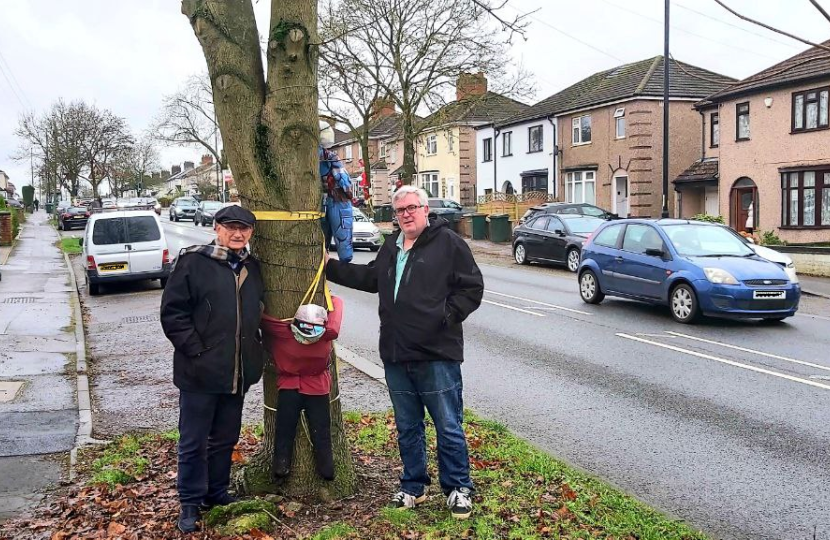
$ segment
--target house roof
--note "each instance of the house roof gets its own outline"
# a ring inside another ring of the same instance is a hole
[[[448,103],[426,118],[426,124],[439,125],[457,123],[489,123],[498,122],[517,114],[529,108],[528,105],[494,92],[487,91],[484,95],[474,96]]]
[[[703,104],[720,101],[732,96],[749,93],[767,88],[799,83],[819,78],[830,78],[830,51],[816,47],[811,48],[742,80],[708,96]],[[821,44],[830,47],[830,39]]]
[[[718,158],[705,158],[695,162],[672,181],[675,184],[683,184],[712,181],[717,182],[719,177],[719,162]]]
[[[350,133],[340,130],[336,128],[333,128],[334,132],[334,143],[336,144],[347,141],[352,138]]]
[[[496,124],[502,126],[507,126],[530,120],[563,114],[570,111],[597,106],[629,98],[652,96],[662,98],[663,88],[663,56],[657,56],[652,58],[620,66],[594,74],[559,92],[543,100],[529,108]],[[737,80],[673,59],[669,64],[669,98],[683,98],[700,99],[720,90]]]

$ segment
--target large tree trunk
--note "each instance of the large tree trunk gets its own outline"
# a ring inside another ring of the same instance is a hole
[[[227,156],[243,205],[252,210],[319,211],[321,203],[321,184],[318,174],[317,61],[316,0],[273,0],[267,45],[268,77],[266,85],[261,58],[259,40],[251,0],[182,0],[182,12],[189,17],[204,52],[212,85],[216,113]],[[263,221],[258,222],[252,244],[253,253],[262,262],[266,293],[266,314],[280,318],[292,317],[314,277],[323,255],[323,235],[318,221]],[[345,435],[339,401],[336,372],[333,368],[332,436],[337,478],[333,483],[326,483],[316,474],[311,446],[301,425],[298,429],[292,473],[282,490],[291,495],[346,496],[354,491],[355,477]],[[265,402],[263,452],[244,471],[243,485],[250,494],[274,491],[269,480],[277,401],[275,369],[268,364],[263,377]],[[314,302],[323,304],[322,285]]]
[[[403,114],[402,127],[404,144],[403,171],[400,178],[403,183],[407,185],[412,184],[418,184],[415,181],[416,169],[415,154],[416,144],[415,127],[413,123],[413,114],[407,114],[405,111]]]

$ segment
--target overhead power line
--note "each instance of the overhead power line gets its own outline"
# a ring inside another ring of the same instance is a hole
[[[777,60],[777,59],[767,55],[759,53],[754,50],[736,46],[730,43],[714,39],[704,35],[693,32],[675,25],[670,25],[673,29],[720,45],[726,47],[738,50],[771,60]],[[606,0],[598,0],[606,4],[644,19],[663,25],[664,21],[660,19],[652,17]]]
[[[674,0],[673,5],[679,8],[696,14],[722,24],[739,30],[744,32],[778,44],[798,49],[800,48],[793,44],[778,40],[758,32],[754,32],[748,29],[713,16],[708,14],[678,3]]]
[[[4,77],[23,108],[26,108],[20,96],[22,95],[28,104],[30,108],[33,108],[25,92],[15,77],[10,65],[0,51],[0,69],[3,73]],[[4,70],[1,64],[5,64],[6,68]],[[16,85],[17,89],[13,86]]]

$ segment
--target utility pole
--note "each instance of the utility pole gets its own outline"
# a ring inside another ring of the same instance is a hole
[[[663,100],[663,138],[662,161],[662,218],[669,218],[668,201],[669,150],[669,39],[670,0],[665,0],[664,33],[664,77]]]

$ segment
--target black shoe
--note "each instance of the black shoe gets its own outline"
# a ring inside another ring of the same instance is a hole
[[[207,499],[202,503],[201,507],[203,511],[207,511],[216,506],[223,506],[238,502],[238,498],[232,496],[226,492],[226,493],[219,497],[215,499]]]
[[[183,533],[189,533],[197,531],[197,523],[199,520],[199,508],[194,505],[185,505],[181,507],[180,514],[177,525],[179,530]]]

